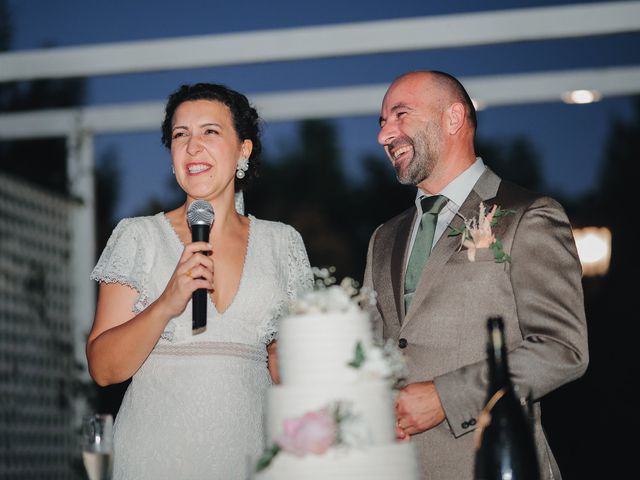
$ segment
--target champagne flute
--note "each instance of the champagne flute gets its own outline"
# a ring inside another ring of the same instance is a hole
[[[112,468],[113,442],[113,417],[109,414],[94,414],[83,417],[82,430],[82,452],[84,465],[90,480],[110,480]]]

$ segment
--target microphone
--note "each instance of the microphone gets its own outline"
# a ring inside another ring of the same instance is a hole
[[[195,200],[189,206],[187,210],[187,222],[191,230],[193,242],[200,241],[209,242],[210,229],[215,217],[214,211],[210,203],[204,200]],[[201,288],[194,291],[192,295],[192,330],[194,331],[202,329],[206,327],[207,305],[207,297],[208,293],[207,289]],[[209,252],[199,252],[205,255],[209,255]]]

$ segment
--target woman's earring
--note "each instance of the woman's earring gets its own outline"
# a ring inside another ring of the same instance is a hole
[[[175,170],[173,165],[172,164],[171,170],[173,175],[175,175]]]
[[[245,173],[248,169],[249,165],[249,161],[248,158],[240,157],[238,160],[237,165],[236,176],[239,180],[245,177]]]

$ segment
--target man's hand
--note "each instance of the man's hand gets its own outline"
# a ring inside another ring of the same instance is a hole
[[[433,382],[428,381],[410,384],[401,389],[396,401],[396,434],[399,439],[405,439],[409,435],[413,435],[433,428],[445,420],[445,413]]]

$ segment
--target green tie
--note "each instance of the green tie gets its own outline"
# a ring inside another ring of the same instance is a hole
[[[404,302],[405,300],[405,313],[407,312],[426,261],[430,254],[437,222],[438,215],[448,200],[446,196],[438,195],[427,197],[421,198],[422,216],[410,256],[405,277]]]

